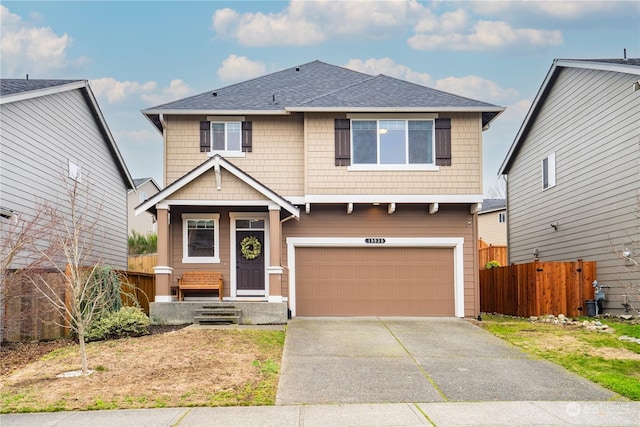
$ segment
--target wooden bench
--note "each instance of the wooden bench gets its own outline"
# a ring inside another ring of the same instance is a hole
[[[191,272],[185,272],[178,280],[178,301],[183,301],[184,297],[184,291],[204,291],[217,290],[220,302],[223,300],[223,286],[222,273],[218,272],[204,271],[193,271]]]

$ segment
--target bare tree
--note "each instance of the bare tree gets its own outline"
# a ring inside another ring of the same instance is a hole
[[[501,175],[493,185],[488,189],[486,194],[486,198],[491,199],[506,199],[506,179],[504,175]]]
[[[633,310],[640,315],[640,307],[634,307],[631,302],[632,297],[637,300],[640,300],[640,193],[635,197],[637,198],[635,211],[636,225],[632,230],[625,230],[625,236],[615,242],[609,235],[610,251],[625,262],[622,273],[623,278],[619,280],[621,285],[627,292],[626,299],[621,302],[626,311]]]
[[[49,281],[47,275],[32,271],[26,276],[38,291],[66,320],[68,327],[77,335],[80,347],[81,372],[84,376],[89,373],[85,340],[85,334],[92,321],[101,314],[113,307],[115,298],[120,298],[119,293],[114,293],[112,288],[105,286],[101,276],[102,261],[101,256],[96,250],[95,241],[104,237],[101,228],[100,215],[101,207],[91,200],[89,183],[82,184],[76,180],[64,179],[64,186],[66,191],[65,200],[57,206],[45,205],[43,210],[48,222],[56,226],[47,231],[46,239],[30,242],[30,250],[44,263],[65,276],[61,290]]]

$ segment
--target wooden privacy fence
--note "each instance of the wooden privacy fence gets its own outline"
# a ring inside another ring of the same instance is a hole
[[[507,266],[507,246],[495,246],[485,243],[481,238],[478,242],[479,264],[481,270],[485,269],[485,265],[490,261],[494,260],[498,262],[502,266]]]
[[[482,312],[497,313],[524,317],[539,316],[547,314],[573,316],[586,315],[585,300],[590,300],[594,298],[594,291],[592,283],[596,278],[596,262],[578,260],[574,262],[534,262],[525,264],[513,265],[480,271],[480,308]]]
[[[62,326],[66,324],[65,319],[27,279],[7,281],[3,290],[4,296],[4,307],[2,341],[16,342],[52,340],[68,335],[68,329]],[[127,306],[134,305],[134,301],[127,297],[126,292],[134,295],[145,314],[149,315],[149,301],[153,301],[155,296],[155,275],[146,273],[127,271],[118,271],[126,279],[130,286],[123,285],[124,294],[122,296],[123,305]],[[63,273],[53,272],[46,275],[47,281],[56,291],[61,299],[65,301],[65,277]]]
[[[154,273],[153,269],[157,264],[157,254],[143,254],[141,255],[132,255],[128,256],[128,270],[132,272],[140,272],[152,274]]]

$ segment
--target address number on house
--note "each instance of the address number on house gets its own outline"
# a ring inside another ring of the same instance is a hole
[[[386,243],[386,240],[383,238],[366,238],[365,241],[365,243],[370,244],[382,244]]]

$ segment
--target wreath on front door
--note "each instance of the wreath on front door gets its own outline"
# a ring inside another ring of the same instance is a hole
[[[261,252],[261,244],[259,240],[254,236],[249,236],[244,238],[241,242],[241,253],[245,259],[252,260],[260,256]]]

